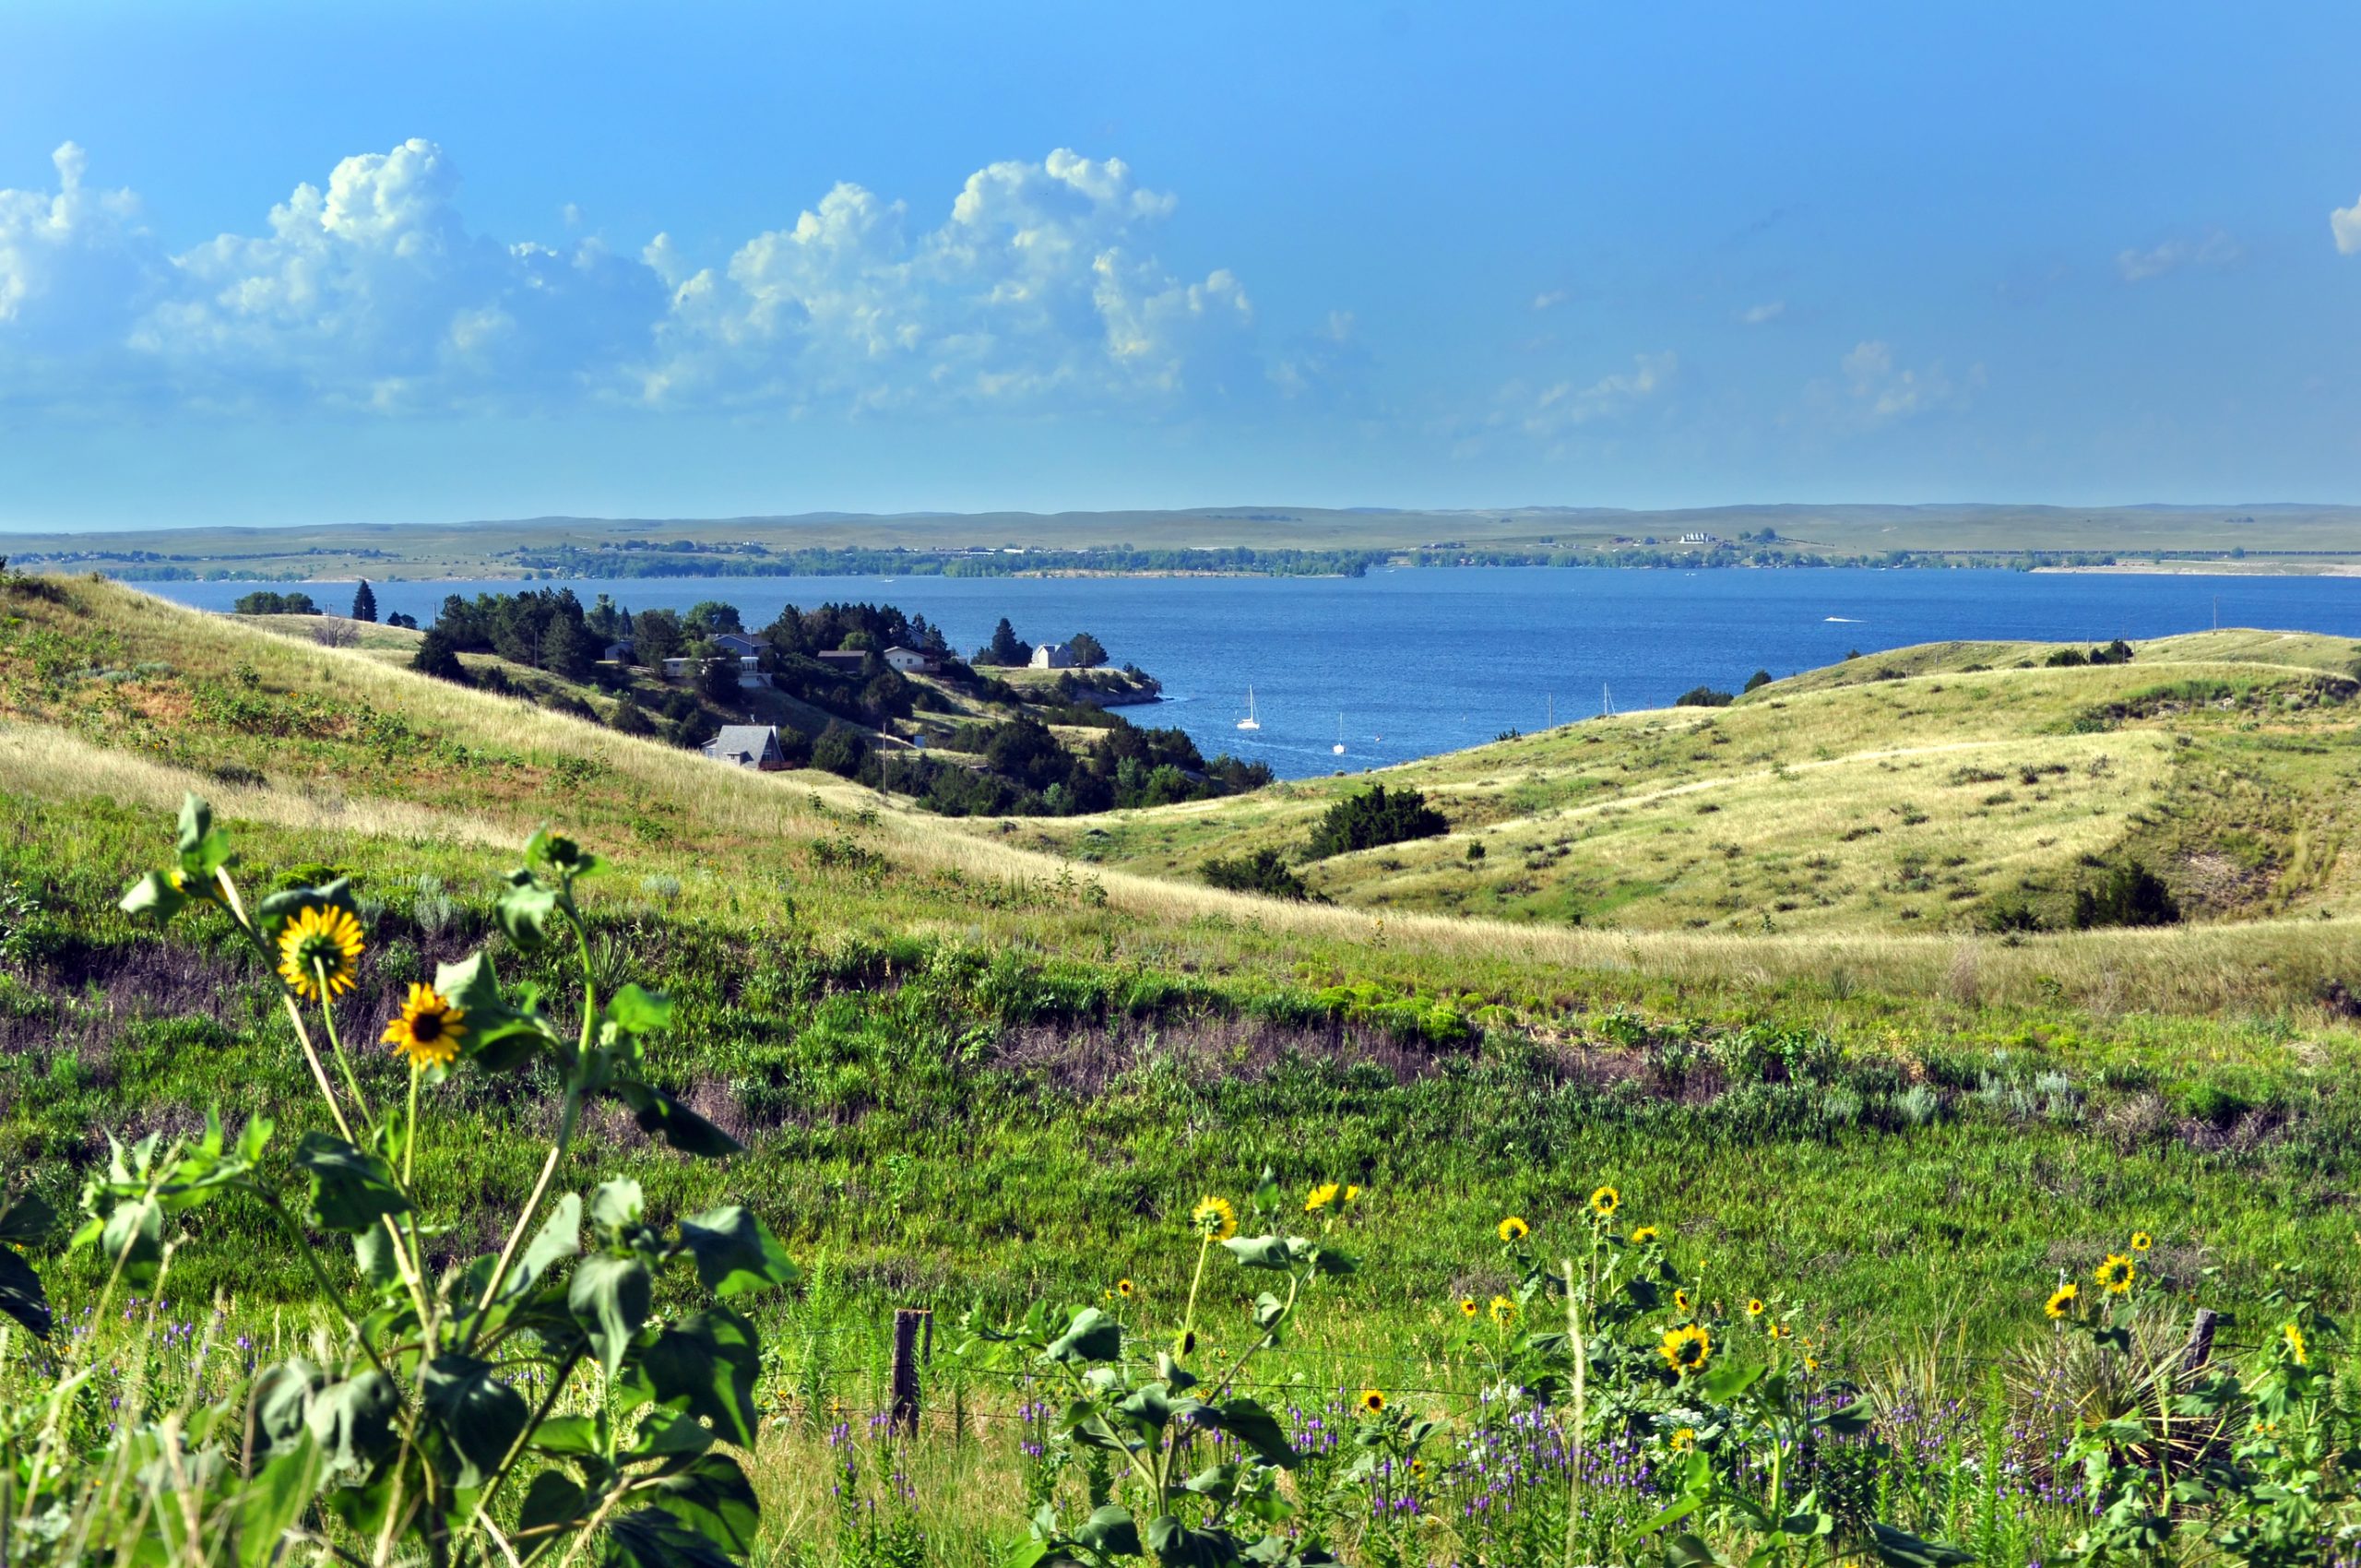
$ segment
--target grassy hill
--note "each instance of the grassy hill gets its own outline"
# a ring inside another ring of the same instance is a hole
[[[2135,861],[2163,875],[2188,917],[2201,920],[2353,914],[2361,869],[2349,853],[2361,648],[2343,638],[2232,630],[2141,643],[2129,664],[2051,668],[2048,645],[1937,644],[1857,659],[1761,687],[1726,706],[1619,714],[1364,775],[1294,782],[1238,800],[1035,827],[1021,837],[1093,864],[1187,878],[1209,857],[1259,849],[1295,849],[1331,804],[1376,782],[1420,790],[1450,818],[1450,834],[1323,859],[1300,869],[1313,893],[1347,905],[1647,931],[1962,932],[1988,928],[2004,909],[2063,924],[2074,892],[2105,867]]]
[[[2339,837],[2350,736],[2338,650],[2313,640],[2143,646],[2130,666],[2053,671],[1967,650],[1928,650],[1764,689],[1726,709],[1624,716],[1398,770],[1453,814],[1453,837],[1327,871],[1338,905],[1287,904],[1196,886],[1186,868],[1214,846],[1291,837],[1348,782],[1122,819],[1078,862],[1086,823],[954,825],[825,774],[756,775],[388,663],[394,645],[326,647],[86,579],[12,578],[0,588],[0,1156],[65,1207],[107,1134],[190,1129],[210,1106],[297,1115],[306,1091],[267,983],[199,918],[160,936],[113,912],[121,887],[157,863],[183,790],[204,791],[237,835],[250,884],[350,873],[371,931],[356,1017],[381,1017],[409,981],[486,942],[507,975],[534,975],[483,918],[491,891],[535,826],[554,822],[611,860],[588,897],[600,937],[679,1000],[651,1074],[750,1147],[719,1179],[615,1124],[599,1128],[661,1214],[744,1193],[825,1283],[813,1310],[860,1327],[886,1306],[1101,1288],[1118,1271],[1168,1298],[1188,1284],[1170,1228],[1204,1191],[1241,1192],[1266,1162],[1287,1182],[1360,1182],[1369,1265],[1335,1300],[1357,1326],[1322,1376],[1354,1379],[1353,1355],[1418,1355],[1453,1331],[1442,1302],[1498,1284],[1485,1237],[1503,1212],[1559,1226],[1604,1178],[1666,1231],[1827,1319],[1928,1326],[1981,1302],[2005,1324],[2062,1260],[2076,1269],[2139,1226],[2234,1300],[2297,1255],[2344,1279],[2361,1144],[2347,982],[2361,982],[2361,941]],[[2064,875],[2075,855],[2248,822],[2271,874],[2212,917],[2165,929],[1983,934],[1941,879]],[[537,1095],[469,1081],[449,1103],[481,1130],[466,1160],[421,1174],[453,1200],[529,1186]],[[177,1266],[177,1295],[230,1289],[262,1311],[295,1277],[257,1220],[226,1211]],[[1836,857],[1824,905],[1777,910],[1774,877],[1809,885],[1818,854]],[[90,1289],[87,1257],[42,1256],[65,1298]],[[1924,853],[1935,889],[1886,888],[1904,850]],[[1745,890],[1772,918],[1714,904],[1747,856]],[[2165,722],[2155,690],[2209,694]],[[395,1063],[366,1052],[372,1092],[395,1090]],[[1908,1262],[1940,1241],[1944,1272]],[[1558,835],[1570,852],[1523,870]]]

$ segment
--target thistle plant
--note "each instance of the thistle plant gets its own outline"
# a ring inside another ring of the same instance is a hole
[[[215,1115],[196,1138],[115,1145],[109,1165],[87,1183],[77,1244],[99,1249],[114,1289],[146,1287],[167,1264],[179,1218],[205,1204],[247,1202],[269,1216],[307,1267],[334,1330],[314,1353],[261,1368],[230,1400],[125,1426],[110,1455],[70,1455],[63,1420],[78,1378],[62,1378],[36,1434],[6,1455],[0,1558],[12,1562],[92,1560],[254,1565],[302,1560],[433,1565],[718,1564],[750,1552],[759,1515],[752,1487],[730,1448],[753,1444],[759,1343],[733,1301],[794,1279],[794,1268],[760,1218],[734,1205],[659,1226],[630,1179],[607,1179],[585,1194],[553,1188],[589,1104],[611,1099],[677,1150],[716,1158],[738,1145],[644,1076],[644,1043],[670,1026],[667,999],[627,980],[614,985],[576,896],[600,862],[567,837],[537,834],[497,902],[498,925],[517,949],[571,956],[581,978],[571,1021],[548,1007],[536,986],[504,987],[482,950],[415,986],[375,1039],[407,1068],[399,1103],[373,1102],[353,1063],[354,1028],[338,1013],[355,992],[369,937],[347,882],[291,889],[246,905],[227,834],[194,795],[184,803],[174,861],[134,885],[122,908],[162,922],[196,908],[218,911],[270,971],[327,1123],[302,1133],[286,1169],[268,1157],[276,1128],[257,1115],[232,1136]],[[434,1113],[437,1093],[457,1074],[516,1075],[547,1067],[562,1089],[555,1127],[535,1183],[493,1252],[469,1255],[454,1240],[477,1229],[476,1215],[439,1212],[415,1179],[421,1143],[469,1134]],[[651,1311],[658,1280],[679,1265],[694,1275],[695,1309],[660,1319]]]

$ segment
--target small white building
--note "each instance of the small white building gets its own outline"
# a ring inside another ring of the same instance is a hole
[[[1064,643],[1050,642],[1038,645],[1035,647],[1029,666],[1038,669],[1070,669],[1077,667],[1077,661],[1070,646]]]
[[[904,647],[896,646],[886,650],[884,656],[890,668],[901,673],[936,673],[940,668],[940,660],[931,654]]]

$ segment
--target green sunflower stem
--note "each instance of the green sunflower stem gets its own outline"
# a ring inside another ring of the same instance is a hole
[[[1577,1568],[1584,1438],[1586,1428],[1586,1384],[1587,1358],[1581,1320],[1581,1301],[1572,1257],[1560,1259],[1567,1293],[1568,1340],[1572,1369],[1572,1425],[1569,1448],[1568,1505],[1564,1555],[1565,1568]],[[1595,1228],[1593,1253],[1596,1252],[1596,1236]]]
[[[419,1089],[421,1074],[414,1058],[410,1064],[405,1122],[402,1183],[406,1190],[411,1186],[418,1131]]]
[[[333,1006],[330,1001],[325,960],[314,957],[314,970],[323,1024],[344,1082],[361,1116],[363,1127],[374,1134],[377,1123],[360,1085],[335,1023]]]

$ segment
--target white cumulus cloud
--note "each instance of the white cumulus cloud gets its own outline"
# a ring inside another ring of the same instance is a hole
[[[1961,403],[1985,381],[1982,365],[1972,365],[1964,376],[1955,382],[1940,361],[1916,368],[1897,365],[1892,346],[1883,340],[1863,340],[1843,357],[1840,369],[1853,422],[1873,426],[1908,418]]]
[[[1781,317],[1787,309],[1785,301],[1772,301],[1750,307],[1740,313],[1738,319],[1743,325],[1753,326],[1765,325]]]
[[[53,191],[0,190],[0,391],[57,403],[181,403],[217,409],[321,404],[390,411],[577,399],[855,409],[950,403],[1038,408],[1057,399],[1146,401],[1271,386],[1281,377],[1254,349],[1254,309],[1243,281],[1226,267],[1182,277],[1157,261],[1152,242],[1178,200],[1140,182],[1124,161],[1056,150],[1038,161],[997,161],[971,173],[931,220],[856,184],[839,184],[789,223],[753,236],[725,256],[695,257],[661,232],[633,255],[609,248],[569,204],[560,244],[493,238],[463,220],[456,164],[435,143],[414,137],[386,151],[344,158],[321,184],[299,183],[254,231],[227,232],[174,255],[155,241],[131,193],[91,188],[79,148],[60,148]]]
[[[1147,249],[1152,229],[1175,210],[1175,197],[1143,187],[1121,160],[1094,160],[1060,148],[1039,162],[999,161],[969,176],[939,225],[915,225],[906,203],[886,201],[856,184],[839,184],[790,226],[750,239],[722,267],[691,270],[661,237],[647,257],[672,282],[672,303],[642,385],[648,399],[782,396],[796,401],[880,407],[939,401],[1009,404],[1070,392],[1095,397],[1152,398],[1240,382],[1253,308],[1240,279],[1225,268],[1192,280],[1170,273]]]
[[[2216,268],[2228,266],[2241,257],[2242,250],[2233,237],[2217,227],[2199,235],[2170,238],[2146,248],[2127,248],[2117,253],[2118,274],[2128,283],[2140,283],[2188,268]]]
[[[2361,199],[2357,199],[2353,206],[2331,209],[2330,220],[2332,236],[2337,249],[2341,255],[2351,255],[2361,251]]]

